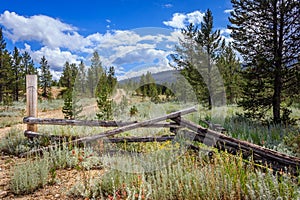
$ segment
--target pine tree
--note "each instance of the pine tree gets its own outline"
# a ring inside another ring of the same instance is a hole
[[[239,86],[241,81],[240,73],[241,69],[241,64],[237,56],[232,47],[232,43],[225,44],[225,40],[223,40],[222,43],[221,47],[221,51],[217,58],[217,62],[216,64],[223,78],[224,82],[225,90],[226,88],[227,103],[231,104],[236,103],[239,96],[240,90]]]
[[[106,73],[102,73],[102,74],[98,82],[96,95],[97,97],[97,106],[99,110],[99,111],[96,115],[98,119],[99,120],[111,120],[112,118],[112,100],[109,99],[110,95],[110,89],[108,84],[107,77]]]
[[[66,62],[64,68],[63,67],[63,72],[61,78],[60,77],[61,86],[69,88],[73,88],[74,87],[76,78],[78,73],[78,69],[75,63],[69,64],[69,62]]]
[[[113,110],[112,105],[113,107],[113,102],[110,98],[117,82],[115,75],[114,67],[110,67],[107,73],[105,72],[102,73],[100,78],[98,82],[96,93],[97,99],[97,104],[99,111],[96,115],[99,120],[111,120],[112,118]]]
[[[19,95],[20,91],[22,88],[22,77],[24,77],[24,71],[21,64],[21,60],[22,58],[17,47],[14,47],[14,49],[12,57],[12,67],[13,75],[12,79],[13,85],[13,100],[15,101],[19,101]]]
[[[24,70],[25,75],[37,74],[37,70],[35,69],[33,61],[30,55],[26,50],[22,55],[21,61],[22,67]]]
[[[11,97],[12,89],[12,79],[13,73],[11,65],[12,65],[11,57],[9,53],[6,48],[6,43],[3,37],[2,28],[0,28],[0,103],[2,102],[6,105],[11,104],[12,100],[12,95]]]
[[[215,66],[213,62],[216,60],[218,49],[219,51],[219,44],[221,39],[220,34],[220,30],[217,30],[213,31],[213,19],[212,12],[208,9],[205,14],[203,18],[203,22],[201,22],[201,28],[198,32],[196,39],[197,44],[202,48],[205,55],[205,59],[203,63],[204,63],[204,65],[199,63],[198,65],[201,66],[199,70],[200,70],[201,74],[202,75],[207,86],[208,92],[209,90],[208,97],[208,105],[210,109],[212,106],[212,99],[216,93],[218,89],[215,84],[218,80],[214,80],[216,79],[216,73],[217,68],[215,68]]]
[[[293,94],[286,91],[296,89],[297,75],[299,72],[296,67],[299,62],[298,58],[300,50],[300,2],[297,0],[268,0],[264,1],[256,0],[231,0],[234,9],[229,19],[232,25],[228,26],[232,31],[231,36],[234,40],[233,45],[236,50],[243,56],[243,62],[244,68],[241,74],[245,80],[243,87],[243,98],[239,103],[245,110],[247,116],[254,118],[264,118],[268,110],[273,109],[273,123],[280,123],[282,116],[286,116],[288,110],[282,104],[290,105]],[[295,90],[294,93],[299,93],[299,91]]]
[[[21,65],[23,70],[22,81],[22,90],[25,91],[26,91],[26,75],[38,74],[37,70],[34,66],[33,60],[32,59],[30,55],[26,50],[22,55],[21,58]]]
[[[63,114],[65,119],[77,119],[81,116],[78,115],[82,112],[83,108],[82,105],[79,104],[79,100],[77,97],[76,91],[71,89],[67,89],[66,93],[64,95],[64,105],[62,109]]]
[[[42,89],[42,96],[46,98],[50,98],[51,94],[52,76],[50,70],[50,65],[49,67],[48,62],[45,57],[44,55],[41,59],[40,64],[40,69],[39,84]]]
[[[139,90],[138,93],[140,93],[143,97],[143,98],[147,96],[147,88],[146,84],[147,84],[145,75],[143,73],[142,76],[141,75],[139,86],[141,86],[137,89]]]
[[[201,67],[200,63],[205,59],[202,47],[198,44],[196,40],[198,32],[198,28],[193,24],[189,24],[186,28],[181,30],[181,33],[184,39],[179,39],[179,46],[175,46],[176,54],[172,54],[171,57],[175,64],[170,65],[179,71],[181,75],[174,86],[175,94],[178,100],[188,101],[187,100],[188,95],[184,94],[193,92],[196,96],[199,102],[206,104],[208,103],[208,99],[209,95],[208,89],[203,77],[200,73],[200,69]],[[178,86],[178,83],[183,82],[182,76],[186,79],[193,89],[192,91],[183,91],[185,87]]]
[[[109,68],[109,69],[107,73],[107,79],[109,91],[109,92],[111,95],[116,86],[117,82],[117,80],[115,76],[115,70],[113,66],[112,66],[110,67]]]
[[[87,77],[85,65],[83,62],[84,61],[81,61],[78,68],[78,73],[76,77],[75,84],[76,86],[75,87],[77,91],[79,94],[79,96],[85,96],[86,92],[86,85]]]
[[[95,96],[95,92],[97,89],[98,82],[100,77],[101,77],[104,72],[100,58],[100,57],[97,51],[94,51],[93,56],[91,59],[91,65],[89,69],[88,68],[87,81],[87,85],[90,92],[90,96],[93,97]]]

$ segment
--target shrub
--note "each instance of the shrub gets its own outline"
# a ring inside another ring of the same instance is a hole
[[[5,137],[1,139],[0,144],[0,151],[11,155],[18,155],[25,152],[30,150],[30,147],[28,139],[26,138],[21,130],[17,129],[11,129]]]
[[[27,194],[32,192],[41,187],[42,187],[47,184],[48,175],[50,167],[47,159],[42,159],[38,158],[35,160],[29,160],[24,163],[15,166],[13,170],[13,174],[11,179],[10,186],[11,191],[15,194]]]

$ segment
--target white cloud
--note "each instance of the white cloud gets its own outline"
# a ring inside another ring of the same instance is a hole
[[[134,69],[127,72],[125,74],[118,77],[118,80],[124,80],[130,78],[141,76],[142,74],[146,74],[147,72],[151,72],[153,74],[164,71],[170,70],[174,69],[167,65],[161,65],[159,66],[151,66],[139,68]]]
[[[47,60],[49,65],[52,70],[57,71],[62,71],[62,69],[66,61],[67,61],[70,63],[75,63],[79,64],[79,59],[84,59],[76,55],[73,55],[71,52],[67,51],[62,51],[58,48],[52,49],[47,47],[43,47],[40,49],[35,51],[31,50],[31,46],[27,44],[25,44],[25,50],[30,53],[30,54],[32,58],[35,63],[39,63],[40,62],[42,57],[45,56],[46,60]]]
[[[233,9],[228,9],[224,10],[224,13],[229,13],[233,11]]]
[[[168,4],[164,4],[163,7],[165,8],[169,8],[173,7],[173,5],[169,3]]]
[[[229,34],[227,35],[231,34],[232,31],[230,29],[224,28],[220,30],[220,34],[222,35],[225,34]]]
[[[200,11],[197,10],[191,13],[189,13],[185,16],[187,16],[186,20],[190,23],[196,24],[200,24],[203,20],[203,18],[205,14],[200,12]]]
[[[222,39],[225,39],[225,42],[228,43],[233,41],[233,38],[230,37],[230,35],[232,31],[230,29],[224,28],[220,30],[220,32]]]
[[[162,22],[166,25],[171,27],[180,29],[185,27],[185,25],[186,15],[185,15],[181,13],[174,13],[172,19],[173,20],[167,21]]]
[[[199,12],[201,11],[196,10],[196,11],[189,13],[185,14],[181,13],[174,13],[172,19],[169,21],[164,21],[163,24],[165,24],[167,26],[174,27],[172,28],[180,29],[185,28],[188,24],[189,23],[199,24],[201,23],[203,19],[204,13]]]
[[[14,12],[5,11],[4,13],[0,15],[0,22],[5,28],[4,32],[13,42],[20,41],[37,41],[43,43],[41,44],[50,48],[56,48],[60,47],[67,48],[71,50],[85,50],[81,48],[89,44],[89,41],[87,40],[77,32],[76,33],[77,29],[71,25],[62,22],[58,19],[55,19],[48,16],[42,15],[36,15],[29,17],[20,16]]]

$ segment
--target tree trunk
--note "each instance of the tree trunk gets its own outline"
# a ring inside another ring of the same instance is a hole
[[[281,118],[280,113],[281,105],[282,81],[282,68],[283,38],[284,16],[281,10],[280,12],[279,19],[279,23],[278,20],[278,14],[277,1],[274,1],[273,6],[274,6],[273,21],[273,28],[274,54],[275,74],[274,81],[274,92],[272,101],[273,111],[273,121],[275,124],[279,124],[281,122]],[[280,5],[283,6],[285,5]]]
[[[273,108],[273,122],[276,124],[280,123],[281,119],[280,114],[281,95],[281,91],[282,83],[281,79],[280,74],[276,73],[275,75],[274,88],[274,92],[272,104]]]

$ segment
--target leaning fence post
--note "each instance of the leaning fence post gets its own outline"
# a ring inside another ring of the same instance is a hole
[[[26,104],[27,116],[30,117],[37,117],[37,113],[38,93],[37,79],[37,75],[26,75]],[[27,124],[27,130],[30,131],[37,132],[37,125],[35,124]]]

